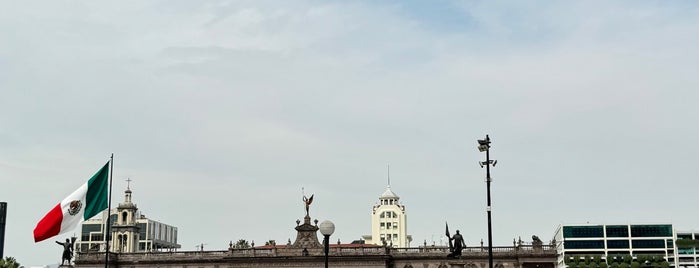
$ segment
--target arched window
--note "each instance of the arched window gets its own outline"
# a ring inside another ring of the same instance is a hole
[[[122,214],[122,222],[125,224],[127,221],[128,214],[125,210]]]

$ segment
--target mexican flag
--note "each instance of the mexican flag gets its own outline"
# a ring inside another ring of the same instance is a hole
[[[106,163],[96,174],[80,187],[50,210],[38,223],[33,232],[35,243],[72,230],[80,223],[96,215],[108,207],[109,169],[109,162]]]

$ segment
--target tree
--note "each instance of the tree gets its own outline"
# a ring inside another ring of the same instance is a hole
[[[592,256],[592,258],[591,262],[597,264],[599,264],[600,263],[602,259],[600,258],[603,258],[599,255],[594,255],[596,256]]]
[[[276,241],[274,240],[270,240],[266,242],[265,241],[265,246],[271,246],[269,245],[274,246],[276,245]]]
[[[619,268],[619,263],[617,262],[612,262],[612,265],[611,263],[610,268]]]
[[[0,268],[24,268],[24,266],[22,266],[18,263],[14,257],[7,256],[4,260],[2,259],[0,259]]]
[[[641,266],[641,264],[637,261],[632,261],[630,265],[630,268],[640,268]]]
[[[235,243],[234,248],[241,249],[245,249],[250,248],[250,245],[247,240],[241,239]]]

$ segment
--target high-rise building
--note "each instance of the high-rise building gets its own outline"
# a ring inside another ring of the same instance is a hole
[[[676,241],[675,245],[677,249],[677,263],[676,267],[690,268],[695,268],[699,267],[699,252],[696,251],[699,249],[699,232],[689,231],[676,231]]]
[[[372,208],[371,223],[372,230],[370,235],[366,235],[362,236],[366,244],[387,245],[395,247],[409,247],[413,237],[407,234],[407,218],[405,206],[399,202],[399,197],[390,189],[390,182],[386,189],[379,198],[379,203]]]
[[[79,252],[105,251],[105,239],[106,225],[105,225],[108,213],[111,225],[110,252],[136,252],[159,251],[172,251],[182,247],[177,242],[177,227],[169,225],[149,219],[138,211],[138,207],[132,201],[132,192],[128,186],[125,195],[124,203],[121,203],[109,213],[103,212],[102,217],[88,220],[82,223],[82,229],[80,238],[76,243],[76,250]]]
[[[566,261],[573,257],[584,256],[599,257],[610,262],[610,258],[617,256],[631,256],[635,258],[642,255],[651,256],[662,256],[673,267],[675,262],[674,231],[672,224],[618,224],[612,225],[585,224],[581,225],[562,225],[557,228],[554,236],[558,254],[558,267],[567,268]]]

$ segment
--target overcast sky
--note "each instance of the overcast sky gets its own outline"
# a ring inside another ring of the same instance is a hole
[[[391,166],[391,187],[406,207],[412,245],[442,243],[445,220],[454,229],[460,229],[470,247],[487,238],[485,170],[477,166],[486,156],[478,152],[476,140],[490,134],[493,141],[491,155],[499,164],[492,170],[493,244],[506,246],[519,236],[528,241],[533,233],[548,242],[560,223],[671,223],[680,230],[699,229],[697,221],[699,158],[699,3],[692,1],[256,1],[7,1],[0,8],[0,200],[9,203],[5,252],[26,266],[59,263],[62,248],[51,239],[34,244],[31,231],[46,212],[94,174],[115,153],[113,206],[122,201],[127,178],[132,178],[133,199],[146,216],[178,227],[181,250],[192,250],[202,242],[208,250],[224,250],[231,240],[246,239],[259,245],[272,238],[282,243],[296,238],[295,221],[305,216],[301,190],[316,196],[309,212],[314,219],[335,221],[336,229],[332,239],[348,243],[370,233],[370,211],[387,185],[387,164]]]

